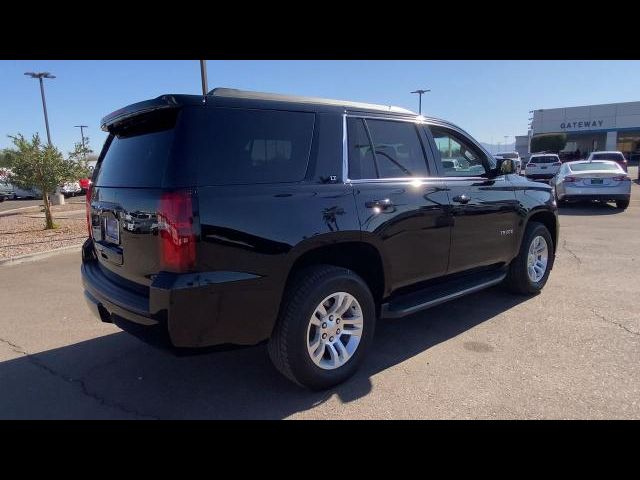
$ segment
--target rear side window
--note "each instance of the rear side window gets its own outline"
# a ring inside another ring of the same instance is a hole
[[[221,185],[294,182],[303,180],[306,174],[314,126],[315,117],[314,113],[261,110],[249,110],[218,108],[207,108],[198,116],[201,121],[194,122],[187,137],[184,156],[198,163],[198,185]]]
[[[349,153],[348,152],[349,170],[349,179],[373,179],[378,177],[375,165],[375,160],[371,143],[365,128],[363,119],[357,118],[347,118]]]

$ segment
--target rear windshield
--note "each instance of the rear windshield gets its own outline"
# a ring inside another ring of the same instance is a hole
[[[622,154],[618,153],[593,153],[592,155],[592,159],[597,160],[623,161],[624,158]]]
[[[171,111],[142,116],[136,122],[122,128],[110,135],[107,141],[108,148],[98,163],[95,181],[96,185],[107,187],[158,187],[162,186],[175,136],[175,126],[178,115],[176,111]]]
[[[132,126],[113,133],[107,141],[107,150],[100,162],[95,180],[96,186],[111,187],[167,188],[193,186],[294,182],[303,180],[306,174],[312,139],[315,117],[313,113],[299,112],[198,107],[186,107],[181,111],[163,112],[140,118]]]
[[[620,167],[616,164],[607,162],[590,162],[588,163],[581,163],[570,165],[570,169],[574,172],[594,170],[613,171],[620,171]]]
[[[519,158],[519,154],[517,153],[500,153],[496,155],[498,156],[509,159],[515,159]]]
[[[559,158],[555,156],[538,156],[534,157],[531,157],[530,161],[528,162],[536,164],[541,163],[539,164],[548,163],[555,163],[559,162]]]

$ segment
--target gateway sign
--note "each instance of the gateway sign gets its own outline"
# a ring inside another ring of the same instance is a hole
[[[580,129],[587,128],[602,127],[603,123],[603,120],[595,120],[591,121],[585,121],[563,122],[560,124],[560,128],[564,130],[565,129]]]

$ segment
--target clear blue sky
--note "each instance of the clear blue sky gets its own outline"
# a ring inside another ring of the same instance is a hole
[[[418,88],[429,88],[433,91],[423,96],[423,113],[444,118],[460,125],[479,140],[488,143],[504,142],[504,135],[526,135],[529,111],[533,109],[640,100],[640,61],[208,61],[209,89],[218,86],[391,104],[417,110],[417,97],[408,93]],[[27,71],[49,71],[58,77],[53,80],[44,80],[52,140],[65,153],[80,139],[80,131],[73,125],[86,124],[91,147],[98,153],[106,136],[99,129],[99,121],[105,114],[131,103],[167,93],[200,93],[199,61],[0,61],[0,149],[11,145],[7,135],[19,132],[28,135],[38,132],[46,138],[38,81],[22,75]]]

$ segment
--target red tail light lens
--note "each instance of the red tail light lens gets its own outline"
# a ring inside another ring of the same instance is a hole
[[[91,201],[92,187],[92,183],[93,182],[89,181],[86,191],[86,218],[89,238],[93,237],[92,236],[91,217],[90,218],[91,212]]]
[[[618,176],[612,177],[612,180],[617,181],[630,181],[630,179],[629,177],[625,175],[620,175],[622,176]]]
[[[566,176],[565,178],[564,176],[564,182],[565,182],[569,183],[578,181],[579,180],[575,177],[570,176]]]
[[[162,194],[159,205],[158,218],[160,237],[160,257],[162,268],[167,271],[184,272],[194,268],[196,259],[195,242],[195,235],[193,227],[193,200],[191,191],[175,191]]]

